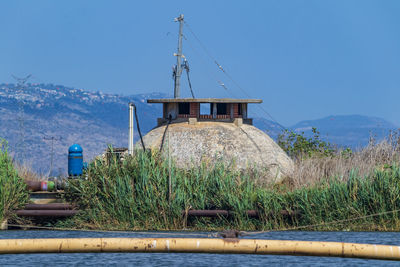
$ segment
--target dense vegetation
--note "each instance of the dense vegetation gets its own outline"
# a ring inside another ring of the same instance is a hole
[[[5,140],[0,139],[0,224],[5,220],[11,220],[16,219],[16,215],[13,212],[13,210],[20,208],[27,203],[29,196],[27,191],[26,186],[22,178],[20,178],[13,164],[12,160],[8,154],[8,148],[7,144]]]
[[[288,184],[260,186],[257,173],[250,171],[243,173],[226,169],[221,163],[211,167],[204,165],[199,168],[184,171],[172,166],[169,174],[168,162],[159,155],[138,151],[135,155],[120,163],[115,157],[108,162],[97,160],[90,165],[87,174],[87,180],[75,180],[70,183],[67,196],[77,204],[82,212],[71,221],[65,223],[80,227],[103,229],[208,229],[234,228],[244,230],[296,229],[323,230],[400,230],[399,212],[386,212],[400,209],[400,168],[396,165],[386,165],[381,170],[376,169],[367,176],[360,176],[356,170],[351,171],[347,177],[332,177],[304,186],[295,186]],[[187,218],[184,211],[190,209],[223,209],[233,211],[231,218]],[[245,210],[254,210],[259,211],[260,219],[248,218]],[[299,215],[291,217],[281,214],[282,210],[297,211]],[[329,223],[358,218],[341,224]],[[383,212],[380,216],[362,217]],[[169,177],[171,177],[171,193],[169,193]],[[311,227],[307,225],[319,225]]]
[[[341,150],[320,140],[316,130],[313,137],[307,138],[300,134],[287,132],[279,138],[279,143],[291,156],[295,162],[295,174],[280,184],[265,184],[262,179],[263,175],[252,169],[241,172],[230,169],[218,162],[213,165],[204,164],[198,168],[186,170],[176,168],[174,164],[157,153],[138,151],[131,157],[127,157],[122,161],[115,157],[94,160],[89,166],[85,174],[85,179],[71,179],[66,190],[66,198],[77,205],[81,212],[71,219],[57,222],[59,226],[78,228],[139,230],[152,229],[179,230],[183,229],[208,230],[233,228],[243,230],[282,230],[286,229],[327,230],[400,230],[399,210],[400,206],[400,169],[399,162],[400,148],[398,136],[392,136],[377,144],[373,143],[359,151]],[[28,192],[21,176],[27,176],[20,169],[16,170],[8,153],[6,142],[2,140],[0,148],[0,222],[5,219],[16,220],[12,211],[21,207],[28,201]],[[209,218],[199,218],[187,217],[187,211],[191,209],[219,209],[232,211],[229,217]],[[260,218],[251,218],[246,215],[246,210],[256,210]],[[281,212],[286,211],[296,215],[288,216]]]

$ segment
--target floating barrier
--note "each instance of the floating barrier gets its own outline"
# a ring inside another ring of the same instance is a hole
[[[113,252],[141,252],[158,253],[162,252],[179,253],[217,253],[240,254],[260,254],[306,256],[323,256],[376,259],[387,260],[400,260],[400,246],[329,242],[299,241],[273,240],[245,239],[228,238],[224,239],[198,238],[69,238],[67,239],[0,239],[0,254],[35,253],[74,253]]]

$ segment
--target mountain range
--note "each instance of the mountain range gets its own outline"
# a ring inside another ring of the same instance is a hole
[[[51,84],[28,84],[24,86],[18,86],[14,84],[0,84],[0,138],[7,140],[10,153],[15,159],[40,173],[48,174],[52,168],[52,174],[66,173],[68,147],[74,143],[82,144],[85,159],[89,161],[104,151],[108,144],[118,147],[127,147],[128,141],[128,103],[134,102],[137,108],[141,131],[145,134],[156,126],[156,118],[162,114],[162,107],[158,104],[149,104],[145,101],[149,98],[163,98],[169,96],[161,93],[155,93],[132,95],[127,96],[97,92]],[[335,144],[354,148],[366,145],[372,136],[379,140],[388,134],[392,130],[396,130],[397,126],[380,118],[357,115],[345,115],[341,116],[330,116],[322,119],[302,121],[292,126],[286,127],[265,118],[254,117],[254,125],[276,139],[283,129],[290,129],[310,136],[312,127],[316,127],[321,134],[322,138]],[[51,168],[51,160],[53,154],[53,165]],[[137,141],[137,130],[135,137]]]

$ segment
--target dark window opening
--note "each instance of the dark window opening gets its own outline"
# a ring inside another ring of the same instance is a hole
[[[227,115],[227,104],[225,103],[217,103],[217,115]]]
[[[236,104],[238,105],[238,115],[242,115],[242,104],[238,103],[240,104]]]
[[[178,110],[179,114],[190,114],[190,103],[179,103],[178,106]]]
[[[168,107],[166,106],[169,104],[163,103],[163,114],[164,118],[165,118],[169,117],[167,115],[168,111]]]

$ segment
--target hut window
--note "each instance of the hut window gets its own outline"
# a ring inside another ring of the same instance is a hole
[[[242,115],[242,104],[238,103],[240,104],[236,104],[238,105],[238,115]]]
[[[179,114],[190,114],[190,103],[179,103],[178,108]]]
[[[217,103],[217,115],[227,115],[227,104],[225,103]]]

